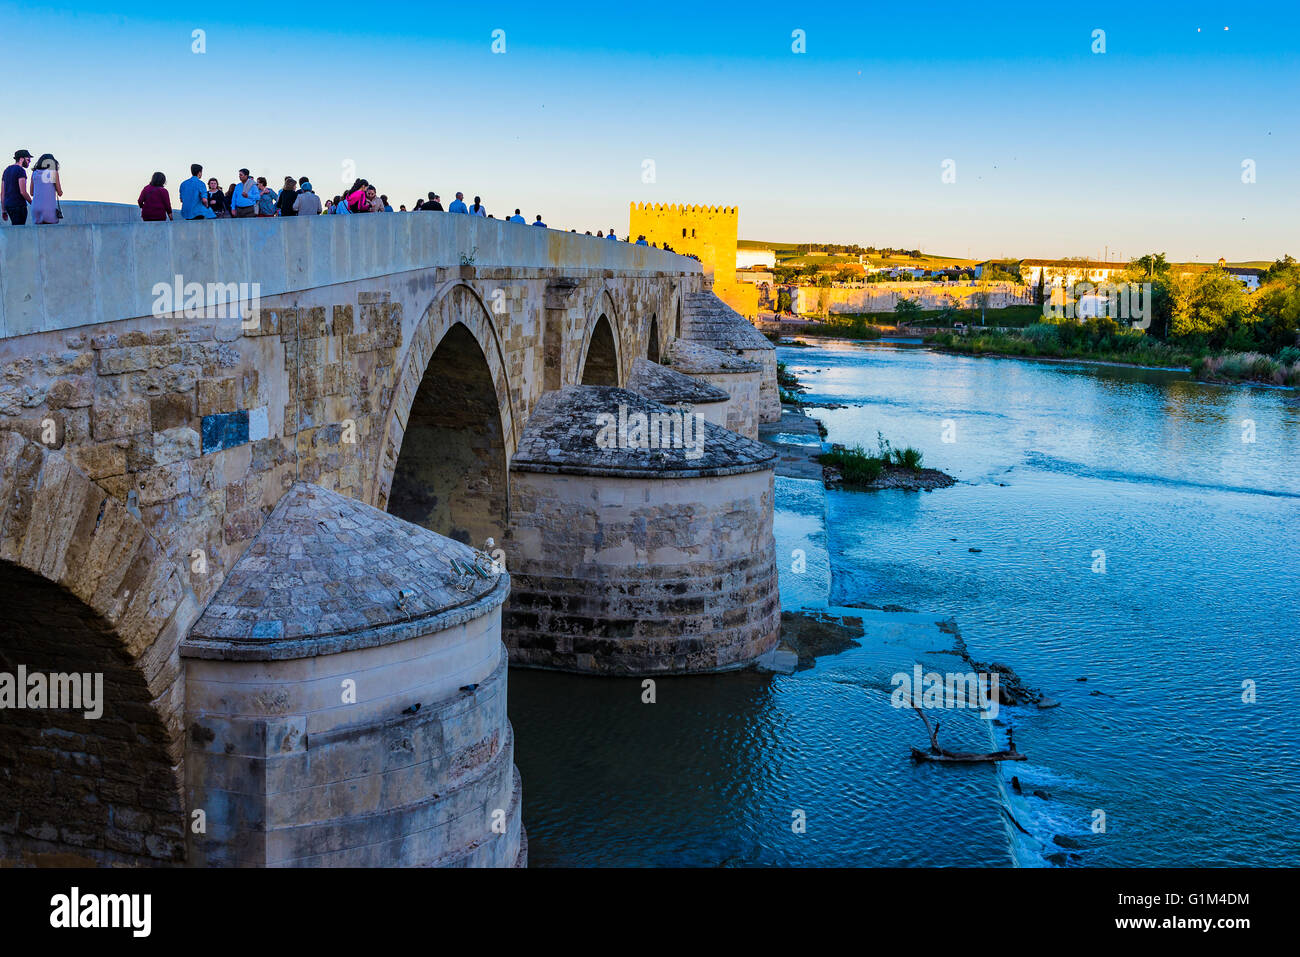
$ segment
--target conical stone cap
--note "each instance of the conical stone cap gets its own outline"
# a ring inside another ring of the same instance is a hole
[[[472,548],[338,493],[300,481],[287,490],[193,627],[182,649],[185,656],[253,660],[307,657],[404,640],[476,618],[502,603],[509,589],[509,576],[493,574],[487,562],[478,561],[483,577],[470,570],[476,558]],[[452,569],[453,558],[468,574]]]
[[[724,390],[708,383],[642,357],[638,357],[634,362],[627,384],[628,389],[654,400],[668,404],[685,403],[694,405],[727,401],[730,395]]]
[[[762,366],[756,361],[721,351],[703,343],[681,338],[672,340],[666,352],[667,364],[673,369],[689,374],[726,374],[750,372],[761,372]]]
[[[700,414],[676,409],[625,389],[600,386],[571,386],[543,394],[528,421],[510,465],[512,471],[657,478],[720,476],[775,468],[776,452],[768,446],[703,420]],[[658,415],[658,435],[668,434],[667,422],[691,419],[689,436],[683,426],[678,447],[656,448],[635,433],[638,416],[648,424]]]
[[[686,294],[683,326],[685,336],[691,340],[700,342],[721,350],[775,350],[775,345],[750,322],[711,292],[696,292]]]

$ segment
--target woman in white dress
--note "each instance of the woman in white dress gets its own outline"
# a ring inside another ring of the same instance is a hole
[[[33,168],[32,183],[32,211],[34,224],[55,224],[59,223],[58,212],[58,199],[62,194],[59,165],[53,154],[45,153],[40,156]]]

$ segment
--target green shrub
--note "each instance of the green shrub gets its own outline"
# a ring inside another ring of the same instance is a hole
[[[868,455],[859,444],[851,448],[835,446],[828,452],[818,456],[819,464],[833,466],[839,470],[845,483],[851,485],[869,485],[879,477],[884,468],[885,462],[880,457]]]
[[[1024,328],[1021,334],[1032,342],[1045,345],[1057,345],[1059,341],[1056,325],[1047,323],[1038,323]]]
[[[910,446],[904,449],[894,450],[893,461],[895,465],[915,472],[920,471],[924,453]]]

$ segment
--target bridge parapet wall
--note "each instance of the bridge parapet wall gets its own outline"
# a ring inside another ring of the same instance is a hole
[[[654,248],[471,216],[442,213],[397,213],[344,217],[323,216],[163,223],[102,223],[0,229],[0,338],[154,315],[158,283],[171,285],[179,275],[183,283],[256,285],[263,297],[428,268],[470,265],[480,268],[558,268],[625,275],[663,272],[699,274],[699,265],[692,260]]]

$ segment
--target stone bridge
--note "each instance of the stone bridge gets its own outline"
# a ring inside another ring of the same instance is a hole
[[[499,622],[509,576],[474,582],[475,548],[509,537],[510,463],[542,394],[573,385],[623,386],[637,358],[657,360],[681,330],[688,297],[708,290],[697,262],[656,249],[468,216],[395,214],[161,224],[108,223],[0,230],[0,613],[0,672],[103,674],[103,716],[92,722],[54,708],[0,711],[0,858],[37,863],[518,863],[525,855],[505,698]],[[447,561],[471,580],[455,588],[419,584]],[[382,512],[438,533],[424,538]]]

